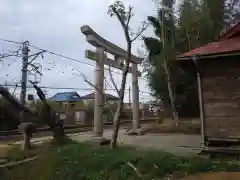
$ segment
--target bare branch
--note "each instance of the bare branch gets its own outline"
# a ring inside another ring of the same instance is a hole
[[[120,95],[120,93],[118,88],[114,80],[110,66],[110,64],[108,68],[109,72],[111,81],[115,89],[118,94],[119,97]]]
[[[112,10],[117,17],[121,24],[124,29],[126,29],[127,26],[126,25],[123,18],[116,8],[116,6],[115,8],[113,5]]]
[[[17,83],[14,89],[13,94],[14,95],[16,90],[18,86],[18,85]]]
[[[76,69],[80,74],[81,78],[82,76],[84,80],[84,82],[88,83],[88,84],[96,89],[97,89],[97,91],[101,92],[103,94],[100,89],[99,89],[89,80],[87,78],[82,72]],[[74,74],[77,75],[79,74]]]
[[[130,28],[125,24],[124,19],[125,18],[121,16],[121,15],[115,7],[113,5],[112,10],[117,17],[117,18],[119,21],[124,31],[124,34],[127,41],[130,42],[131,41],[128,29]],[[132,17],[130,17],[129,22],[131,18]]]
[[[42,102],[44,106],[43,107],[42,112],[43,110],[43,120],[45,120],[45,123],[48,124],[48,125],[53,133],[53,139],[59,143],[63,142],[64,137],[65,139],[65,134],[63,124],[59,117],[57,116],[55,111],[54,110],[47,102],[45,95],[41,89],[41,88],[36,85],[36,84],[31,81],[30,82],[34,88],[37,92],[37,94]]]
[[[8,90],[8,89],[1,85],[0,86],[0,94],[8,101],[14,106],[18,109],[31,114],[33,115],[37,114],[35,112],[31,111],[28,107],[24,106],[22,106],[20,102],[16,99],[11,94]]]
[[[129,24],[132,17],[132,11],[133,7],[131,6],[129,6],[128,15],[127,21],[126,24],[127,28],[129,28]]]
[[[37,92],[37,94],[42,102],[46,103],[46,100],[45,95],[39,87],[34,83],[30,80],[29,81],[33,86],[34,88]]]
[[[135,41],[138,37],[139,39],[139,37],[148,27],[148,23],[146,23],[144,22],[142,26],[139,31],[139,32],[136,33],[135,37],[131,39],[131,42]]]
[[[84,81],[94,88],[103,95],[104,100],[106,105],[109,107],[113,118],[114,118],[115,113],[113,112],[110,106],[107,102],[108,102],[108,99],[100,89],[95,86],[92,82],[88,80],[86,76],[80,71],[76,69],[80,74],[82,78],[83,76]]]

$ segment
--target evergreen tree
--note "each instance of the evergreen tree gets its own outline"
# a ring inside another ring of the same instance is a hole
[[[208,17],[211,22],[211,33],[212,37],[208,40],[211,41],[216,40],[226,25],[225,16],[226,12],[226,8],[225,3],[226,5],[226,0],[203,0],[202,5],[202,11],[203,15],[204,13],[208,14]]]
[[[219,36],[225,29],[239,21],[240,9],[240,0],[181,0],[177,13],[174,10],[174,1],[163,0],[159,2],[164,6],[172,10],[176,14],[170,13],[165,14],[163,19],[161,15],[163,14],[160,8],[156,17],[147,17],[153,28],[157,38],[151,37],[145,37],[144,40],[146,47],[149,53],[148,60],[150,67],[147,71],[148,82],[155,95],[164,99],[165,104],[169,104],[169,94],[167,84],[166,74],[163,67],[162,55],[166,53],[171,55],[169,63],[172,79],[174,83],[175,91],[176,96],[175,96],[179,112],[183,107],[186,109],[193,108],[192,112],[198,110],[197,90],[196,81],[183,72],[180,68],[178,68],[174,60],[176,56],[183,53],[211,42],[217,40]],[[161,18],[165,27],[166,33],[165,39],[168,43],[171,42],[171,47],[167,46],[167,51],[162,49]],[[188,102],[190,98],[191,103]]]

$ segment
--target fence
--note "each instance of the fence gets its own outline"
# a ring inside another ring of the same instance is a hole
[[[91,110],[84,108],[73,108],[75,109],[70,109],[58,111],[58,116],[59,114],[60,119],[62,119],[65,125],[92,125],[93,123],[94,114],[93,110]],[[139,111],[140,117],[140,119],[145,119],[145,117],[149,118],[153,118],[156,117],[153,113],[146,109],[143,109]],[[124,121],[125,120],[131,120],[132,118],[132,109],[124,109],[121,115],[121,119]],[[108,111],[109,112],[105,113],[103,119],[105,123],[114,121],[113,120],[113,116],[112,112]]]
[[[14,129],[16,130],[8,131],[0,131],[0,137],[7,136],[20,135],[21,133],[17,130],[19,129]],[[70,125],[64,126],[64,129],[67,130],[75,129],[86,128],[90,128],[93,126],[91,125],[88,124],[84,125]],[[49,132],[52,130],[48,127],[43,127],[45,128],[38,128],[36,129],[36,133],[43,132]],[[156,118],[148,118],[146,119],[141,119],[142,124],[143,123],[154,122],[156,121]],[[105,128],[109,126],[110,128],[113,124],[113,122],[105,122],[104,124]],[[130,120],[125,120],[120,122],[122,123],[120,124],[130,124],[133,122]]]

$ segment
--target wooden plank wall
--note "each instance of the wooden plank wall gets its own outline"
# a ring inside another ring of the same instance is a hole
[[[204,103],[205,123],[205,135],[208,137],[234,138],[240,138],[240,64],[237,66],[229,63],[225,65],[223,64],[213,66],[209,66],[204,68],[202,81],[203,85],[203,99]]]

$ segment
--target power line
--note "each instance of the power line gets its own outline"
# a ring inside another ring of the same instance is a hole
[[[55,90],[59,89],[62,90],[60,89],[67,90],[93,90],[93,88],[79,88],[75,87],[77,88],[73,87],[57,87],[43,86],[39,86],[40,88],[47,89],[51,89]],[[14,87],[17,85],[12,85],[8,84],[3,86],[10,87]],[[31,86],[28,86],[29,89],[35,89]],[[109,90],[114,90],[112,89],[106,89]],[[20,87],[22,86],[17,86]]]
[[[78,62],[80,63],[94,67],[96,67],[92,64],[88,63],[81,60],[76,59],[71,57],[66,56],[62,54],[51,51],[47,49],[45,49],[29,44],[30,47],[43,51],[44,51],[50,54],[60,57],[71,60],[72,61]],[[2,39],[0,38],[1,41],[10,42],[10,43],[23,44],[23,43],[10,40],[4,39]],[[118,74],[122,74],[121,73],[111,70],[111,72]],[[145,79],[142,77],[141,77],[138,79],[147,80]],[[104,68],[105,70],[109,70],[108,68]]]
[[[86,65],[93,66],[93,67],[95,66],[91,64],[77,59],[70,57],[57,53],[53,52],[49,50],[40,48],[32,45],[29,45],[29,46],[42,51],[48,52],[50,54],[61,57],[67,59],[71,60],[72,61],[78,62]]]
[[[43,51],[41,52],[46,52],[53,55],[67,59],[87,65],[94,67],[95,67],[95,66],[89,63],[73,58],[57,53],[53,52],[49,50],[37,47],[38,46],[30,45],[28,42],[28,46],[29,46],[36,49]],[[48,89],[63,89],[68,90],[66,89],[73,90],[95,90],[91,88],[67,88],[53,87],[43,86],[39,88]],[[27,41],[23,42],[18,42],[10,40],[0,38],[1,41],[3,41],[11,43],[20,44],[22,45]],[[16,85],[4,85],[7,87],[16,87]],[[150,95],[150,93],[149,92],[139,91],[141,93],[145,93]],[[105,89],[108,90],[116,90],[114,89],[110,86],[111,85],[109,84],[108,84],[110,87],[112,89]],[[121,74],[122,73],[116,72],[111,70],[111,72],[119,74]],[[109,71],[109,69],[105,68],[104,69]],[[26,87],[29,88],[34,88],[30,86],[31,87]],[[140,78],[138,79],[142,79],[144,78]],[[20,87],[22,86],[17,86]]]
[[[29,46],[34,48],[40,50],[47,52],[53,55],[61,57],[67,59],[77,62],[87,65],[92,66],[90,67],[95,67],[95,65],[82,61],[74,58],[70,57],[57,53],[50,51],[49,50],[40,48],[36,46],[30,45]],[[110,71],[117,74],[121,74],[122,73],[118,72],[112,70]],[[109,71],[109,70],[108,68],[104,68],[104,69]]]
[[[36,46],[32,45],[29,45],[29,46],[39,50],[47,52],[53,55],[61,57],[67,59],[77,62],[87,65],[94,67],[95,67],[94,65],[80,60],[70,57],[57,53],[50,51],[46,49],[40,48]],[[122,73],[118,72],[112,70],[110,71],[117,74],[121,74]],[[109,70],[108,68],[104,68],[104,69],[109,71]],[[146,80],[142,77],[138,78],[141,79]]]
[[[21,43],[21,42],[14,41],[0,38],[1,41],[13,43],[18,44],[23,44],[24,42]]]
[[[77,62],[91,66],[95,66],[91,64],[77,59],[73,58],[57,53],[53,52],[49,50],[45,49],[29,44],[28,46],[29,46],[36,49],[47,52],[50,54],[61,57],[67,59]],[[10,43],[23,44],[23,43],[10,40],[0,38],[1,41],[10,42]]]
[[[60,90],[84,90],[88,91],[90,90],[94,90],[94,88],[84,88],[68,87],[59,87],[43,86],[38,86],[41,88],[45,89]],[[10,84],[4,84],[5,87],[11,87],[9,88],[13,87],[16,87],[16,85]],[[150,92],[140,91],[139,92],[143,93],[150,94]],[[27,88],[32,89],[34,88],[32,86],[28,86]],[[115,89],[111,88],[105,90],[114,90],[115,92]],[[19,86],[21,85],[17,86],[19,88],[22,86]],[[127,89],[124,91],[128,91]]]

